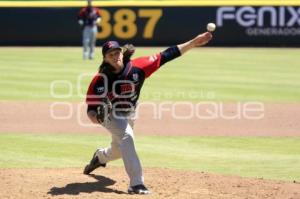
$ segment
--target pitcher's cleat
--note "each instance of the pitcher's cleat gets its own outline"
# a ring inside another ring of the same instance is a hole
[[[99,149],[96,149],[98,150],[94,153],[93,157],[88,165],[86,165],[86,167],[84,169],[83,173],[87,175],[89,174],[97,168],[100,167],[106,167],[106,164],[100,163],[100,162],[96,154]]]
[[[129,187],[128,192],[130,194],[138,194],[145,195],[150,194],[150,191],[142,184],[138,185]]]

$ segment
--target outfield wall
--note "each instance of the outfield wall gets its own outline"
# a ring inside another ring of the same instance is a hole
[[[97,43],[100,44],[107,40],[117,40],[123,43],[131,42],[138,46],[165,46],[180,43],[189,39],[201,32],[206,31],[206,24],[210,22],[215,22],[217,26],[214,40],[208,45],[215,46],[294,46],[300,47],[300,2],[296,1],[286,1],[283,6],[275,0],[273,0],[273,5],[261,3],[266,1],[254,2],[253,6],[243,5],[239,5],[233,1],[223,1],[223,5],[219,2],[209,3],[202,3],[186,1],[172,2],[139,2],[133,3],[127,2],[95,2],[94,5],[101,8],[102,14],[102,21],[99,27],[99,32],[97,36]],[[0,37],[0,45],[65,45],[72,46],[81,45],[81,29],[77,22],[77,14],[81,7],[86,4],[82,2],[0,2],[0,22],[1,26]]]

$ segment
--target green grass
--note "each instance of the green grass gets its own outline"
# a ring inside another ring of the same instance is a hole
[[[300,96],[300,55],[300,49],[272,48],[200,48],[194,49],[183,56],[165,65],[146,82],[141,96],[141,100],[163,101],[167,100],[176,101],[186,100],[195,102],[204,100],[225,101],[245,101],[254,100],[270,102],[300,102]],[[60,100],[82,101],[92,76],[84,77],[81,82],[78,79],[80,75],[85,73],[94,74],[101,62],[100,49],[97,50],[97,60],[84,62],[81,58],[81,48],[71,48],[59,47],[55,48],[47,47],[43,48],[39,47],[0,47],[0,100],[45,100],[49,101]],[[50,84],[56,80],[66,80],[72,85],[57,85],[54,90],[55,94],[64,95],[71,91],[71,97],[60,99],[50,96]],[[165,48],[138,48],[135,57],[143,55],[150,55]],[[78,90],[78,83],[82,88]],[[82,97],[77,93],[83,93]]]
[[[300,181],[300,138],[286,137],[223,137],[197,137],[137,136],[136,141],[136,146],[140,157],[144,167],[157,167],[212,172],[217,173],[253,177],[261,177],[269,179],[292,180]],[[107,136],[83,135],[42,135],[20,134],[0,134],[0,168],[40,168],[79,167],[83,167],[89,160],[96,147],[101,146],[107,146],[110,142],[110,137]],[[115,166],[122,166],[121,160],[110,163]]]

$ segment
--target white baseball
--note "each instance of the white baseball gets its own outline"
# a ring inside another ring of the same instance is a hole
[[[207,31],[211,32],[215,31],[216,27],[217,26],[213,23],[208,23],[207,26]]]

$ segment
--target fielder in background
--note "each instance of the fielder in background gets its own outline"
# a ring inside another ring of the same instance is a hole
[[[78,22],[83,28],[82,40],[83,46],[83,59],[93,59],[94,57],[94,50],[96,42],[97,29],[97,25],[101,22],[100,10],[99,9],[92,6],[92,0],[88,0],[88,6],[81,9],[78,15]]]
[[[114,41],[109,41],[104,44],[102,48],[103,61],[99,68],[98,72],[95,76],[90,84],[88,89],[86,101],[88,105],[87,112],[88,116],[93,123],[102,125],[112,134],[112,141],[110,146],[106,148],[98,148],[94,154],[91,161],[84,169],[83,173],[88,175],[98,167],[105,167],[108,162],[121,158],[123,159],[124,165],[130,181],[129,184],[128,193],[133,194],[149,194],[149,191],[145,185],[141,164],[135,148],[133,128],[134,126],[134,115],[137,103],[144,80],[166,63],[182,55],[189,50],[195,47],[202,46],[208,43],[212,38],[211,32],[205,32],[186,42],[178,45],[172,46],[154,55],[141,57],[131,60],[131,57],[135,50],[132,45],[126,45],[125,50],[121,48],[118,42]]]

